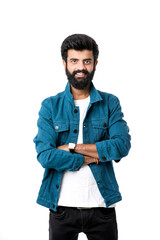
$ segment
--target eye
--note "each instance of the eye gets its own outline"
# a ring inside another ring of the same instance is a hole
[[[71,59],[70,62],[73,63],[77,63],[77,59]]]
[[[93,61],[91,60],[85,60],[84,62],[85,64],[89,64]]]

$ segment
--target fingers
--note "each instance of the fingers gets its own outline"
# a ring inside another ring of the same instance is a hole
[[[92,158],[87,156],[84,156],[84,163],[87,164],[96,163],[97,165],[100,161],[100,160],[96,158]]]

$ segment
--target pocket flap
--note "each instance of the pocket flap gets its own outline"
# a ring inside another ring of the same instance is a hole
[[[69,129],[69,123],[63,122],[54,122],[54,128],[56,132],[62,132],[70,130]]]
[[[106,129],[107,129],[108,126],[107,121],[106,119],[102,120],[98,120],[98,119],[94,121],[92,121],[92,124],[93,128]]]

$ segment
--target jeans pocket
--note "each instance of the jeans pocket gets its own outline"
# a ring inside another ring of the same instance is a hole
[[[51,216],[55,217],[53,218],[61,219],[65,216],[66,210],[66,208],[61,206],[59,206],[58,208],[57,206],[57,211],[54,211],[50,209],[50,212]]]
[[[97,209],[97,213],[99,217],[108,218],[114,217],[115,215],[115,208],[114,207],[112,208],[106,208],[100,207],[98,208]]]

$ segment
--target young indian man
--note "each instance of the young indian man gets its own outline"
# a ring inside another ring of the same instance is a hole
[[[89,240],[118,240],[118,234],[115,208],[115,204],[121,200],[121,196],[114,172],[113,161],[118,162],[129,153],[130,145],[130,138],[128,126],[124,120],[119,101],[117,97],[111,94],[97,90],[92,83],[93,77],[97,66],[99,53],[98,46],[94,39],[84,34],[75,34],[66,38],[62,43],[61,50],[64,68],[68,79],[68,82],[64,91],[44,100],[39,113],[38,126],[38,132],[34,140],[36,147],[38,160],[45,169],[44,177],[42,183],[37,201],[37,203],[50,209],[49,230],[49,240],[77,240],[79,232],[84,232]]]

